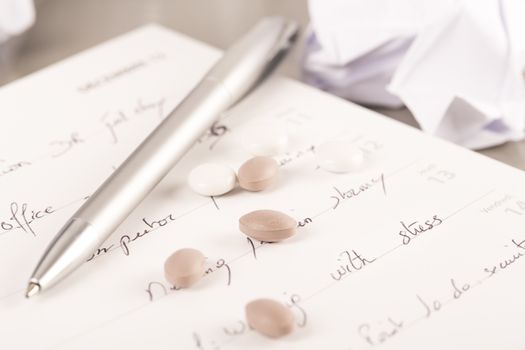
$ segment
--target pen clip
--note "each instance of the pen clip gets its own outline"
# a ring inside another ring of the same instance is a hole
[[[299,27],[297,23],[292,21],[288,21],[281,34],[279,39],[276,44],[273,50],[269,53],[268,58],[268,62],[270,66],[274,66],[276,64],[282,59],[284,55],[291,47],[297,39],[299,35]]]

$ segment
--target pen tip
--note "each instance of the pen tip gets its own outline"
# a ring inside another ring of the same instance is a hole
[[[33,282],[29,282],[28,286],[27,287],[25,295],[27,299],[37,294],[40,290],[40,285],[37,283]]]

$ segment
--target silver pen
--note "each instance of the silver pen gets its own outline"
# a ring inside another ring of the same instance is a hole
[[[48,288],[62,279],[84,263],[102,243],[165,176],[203,133],[210,127],[220,114],[239,100],[267,74],[294,41],[299,27],[293,22],[280,17],[269,17],[263,19],[230,48],[188,95],[138,147],[124,162],[75,213],[53,239],[37,265],[29,281],[26,292],[26,297],[30,297]]]

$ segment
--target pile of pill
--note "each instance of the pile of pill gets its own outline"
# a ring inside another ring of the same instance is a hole
[[[229,165],[216,163],[206,163],[193,168],[188,177],[188,184],[193,191],[204,196],[221,196],[233,190],[238,182],[240,188],[252,192],[264,191],[274,184],[278,175],[279,163],[272,157],[286,151],[288,137],[283,127],[279,128],[269,122],[257,122],[243,134],[243,145],[252,156],[241,165],[236,174]],[[265,209],[249,212],[239,218],[239,230],[250,238],[262,242],[280,242],[296,234],[298,225],[296,219],[278,211]],[[281,337],[292,332],[295,324],[293,315],[290,309],[281,303],[270,299],[259,299],[249,302],[245,307],[246,320],[251,329],[271,338]],[[165,260],[164,268],[166,280],[176,289],[188,288],[198,282],[205,274],[205,256],[200,251],[190,248],[185,248],[176,251]],[[319,167],[332,173],[345,173],[359,171],[364,163],[364,152],[346,140],[331,140],[321,144],[315,148],[315,158]]]

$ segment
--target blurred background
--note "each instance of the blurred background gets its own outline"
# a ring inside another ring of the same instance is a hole
[[[32,27],[22,34],[11,38],[0,45],[0,85],[6,84],[65,58],[146,23],[155,22],[195,38],[221,49],[225,49],[247,30],[260,18],[267,15],[278,14],[288,17],[297,21],[303,29],[303,34],[298,44],[277,71],[281,74],[296,79],[301,79],[300,63],[304,46],[304,34],[309,22],[308,4],[306,0],[36,0],[34,4],[36,11],[35,21]],[[525,169],[525,142],[513,142],[483,150],[482,153],[516,167]],[[414,126],[418,125],[407,108],[394,109],[369,107],[379,112]]]

